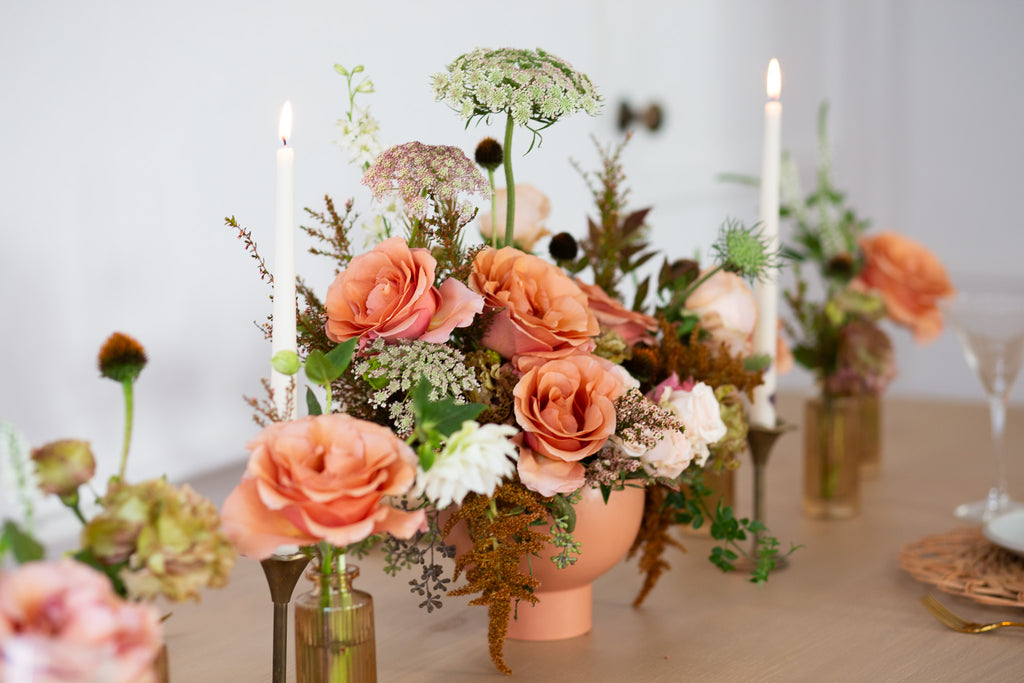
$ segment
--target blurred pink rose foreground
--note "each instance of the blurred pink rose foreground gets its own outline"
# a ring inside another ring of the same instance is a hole
[[[113,683],[148,683],[156,680],[153,665],[161,646],[162,637],[157,611],[148,604],[126,602],[115,594],[107,577],[85,565],[69,558],[52,562],[31,562],[0,574],[0,682],[69,683],[83,681],[101,681]]]

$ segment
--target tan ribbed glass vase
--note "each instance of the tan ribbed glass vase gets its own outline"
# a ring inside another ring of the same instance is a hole
[[[818,519],[843,519],[858,516],[860,504],[859,472],[864,413],[861,399],[857,397],[826,397],[807,400],[805,408],[804,433],[804,493],[803,510],[807,517]]]
[[[358,567],[348,565],[344,573],[322,574],[315,562],[307,571],[307,576],[313,583],[313,589],[301,595],[293,601],[294,611],[297,683],[376,683],[375,635],[372,597],[368,593],[352,588],[352,581],[359,575]]]

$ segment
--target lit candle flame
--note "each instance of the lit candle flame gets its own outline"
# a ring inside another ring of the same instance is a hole
[[[774,100],[779,100],[781,89],[781,72],[778,60],[773,57],[769,64],[767,75],[767,95]]]
[[[293,115],[291,102],[288,99],[283,106],[279,122],[279,136],[285,146],[292,133]]]

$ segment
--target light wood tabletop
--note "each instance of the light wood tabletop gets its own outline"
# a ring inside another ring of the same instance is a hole
[[[583,636],[558,642],[507,642],[504,655],[519,681],[1024,681],[1024,629],[973,635],[954,632],[941,625],[917,601],[930,590],[897,568],[896,556],[903,544],[962,525],[951,514],[956,504],[981,498],[994,481],[986,405],[888,399],[883,405],[882,475],[862,484],[862,514],[847,521],[812,521],[801,516],[802,447],[800,431],[781,437],[772,454],[766,479],[766,522],[784,545],[803,544],[787,567],[758,588],[739,575],[723,575],[705,559],[713,542],[706,538],[682,537],[689,553],[667,552],[672,567],[640,609],[630,607],[641,581],[635,562],[621,564],[595,583],[593,631]],[[378,672],[380,681],[477,681],[502,679],[488,660],[485,608],[466,606],[467,598],[448,598],[442,608],[429,615],[407,589],[412,574],[384,575],[379,556],[363,560],[357,586],[371,593],[375,602]],[[272,605],[259,563],[240,557],[228,588],[204,592],[202,604],[177,605],[166,625],[172,680],[178,683],[270,682]],[[1024,409],[1011,408],[1007,422],[1010,492],[1024,499]],[[965,617],[1022,619],[1024,610],[983,606],[964,598],[937,593],[940,600]],[[219,502],[240,477],[242,465],[195,480],[196,487]],[[749,515],[751,491],[749,460],[737,473],[737,513]],[[781,419],[800,426],[803,397],[783,396],[778,407]],[[289,649],[289,669],[293,670],[294,652]]]

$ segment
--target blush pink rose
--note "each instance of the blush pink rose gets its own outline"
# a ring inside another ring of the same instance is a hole
[[[723,342],[729,347],[731,353],[745,355],[750,353],[750,341],[757,319],[756,303],[752,291],[743,279],[734,273],[719,270],[690,294],[685,303],[686,309],[700,316],[700,324],[703,329],[710,333],[713,339]]]
[[[656,344],[655,335],[659,328],[658,321],[651,316],[628,309],[619,302],[611,297],[600,286],[583,283],[577,280],[577,284],[587,297],[590,308],[601,326],[610,329],[621,337],[630,346],[639,343],[650,345]]]
[[[645,467],[652,474],[673,478],[682,472],[693,460],[702,467],[710,453],[710,447],[724,437],[728,430],[722,418],[719,404],[712,388],[703,382],[695,382],[691,377],[682,383],[674,373],[670,377],[655,387],[650,395],[659,405],[671,411],[685,427],[681,435],[677,432],[666,433],[656,448],[644,455],[642,459]]]
[[[943,323],[938,300],[953,295],[954,289],[941,262],[923,245],[893,232],[884,232],[872,237],[862,237],[859,243],[864,255],[864,266],[854,283],[880,292],[885,301],[888,315],[896,322],[911,328],[916,342],[923,343],[933,341],[942,331]]]
[[[377,245],[373,250],[355,257],[328,288],[325,304],[327,319],[325,329],[328,337],[338,343],[358,336],[367,342],[381,336],[389,342],[404,339],[441,343],[446,341],[454,328],[468,326],[483,307],[483,299],[457,280],[449,278],[438,288],[434,286],[436,261],[427,249],[411,249],[402,238],[390,238]]]
[[[532,251],[537,241],[551,232],[545,227],[545,222],[550,214],[550,201],[545,194],[530,184],[517,184],[515,186],[515,211],[513,233],[513,241],[524,251]],[[507,202],[507,188],[500,188],[495,191],[495,203],[498,208],[497,220],[493,221],[490,213],[481,215],[480,230],[482,236],[488,240],[492,237],[492,222],[496,225],[499,238],[503,240],[506,230],[506,212],[504,208]]]
[[[388,532],[399,538],[408,538],[424,523],[424,511],[406,512],[387,505],[383,498],[407,493],[415,479],[417,457],[411,448],[388,428],[342,414],[330,414],[271,424],[249,443],[250,457],[243,480],[225,501],[222,512],[222,526],[241,554],[258,559],[271,555],[281,545],[309,545],[324,540],[336,546],[346,546],[379,532]]]
[[[109,578],[84,564],[67,558],[53,562],[31,562],[0,574],[0,680],[24,680],[15,674],[29,674],[23,679],[53,683],[92,680],[102,672],[102,680],[114,683],[148,683],[156,681],[153,665],[161,647],[162,637],[159,614],[151,605],[127,602],[114,593]]]
[[[470,288],[483,296],[487,306],[499,309],[483,339],[484,344],[504,357],[513,359],[521,355],[534,355],[551,358],[594,349],[593,338],[601,332],[598,321],[590,310],[587,297],[575,283],[557,267],[536,256],[508,247],[497,250],[487,247],[476,256],[469,280]]]
[[[562,358],[549,360],[533,367],[519,380],[513,392],[515,418],[523,432],[519,465],[520,477],[528,488],[540,487],[546,490],[559,490],[580,482],[582,467],[567,466],[597,452],[615,432],[616,420],[614,401],[636,383],[622,368],[602,358],[588,354],[575,354]],[[562,464],[548,463],[548,459]]]

